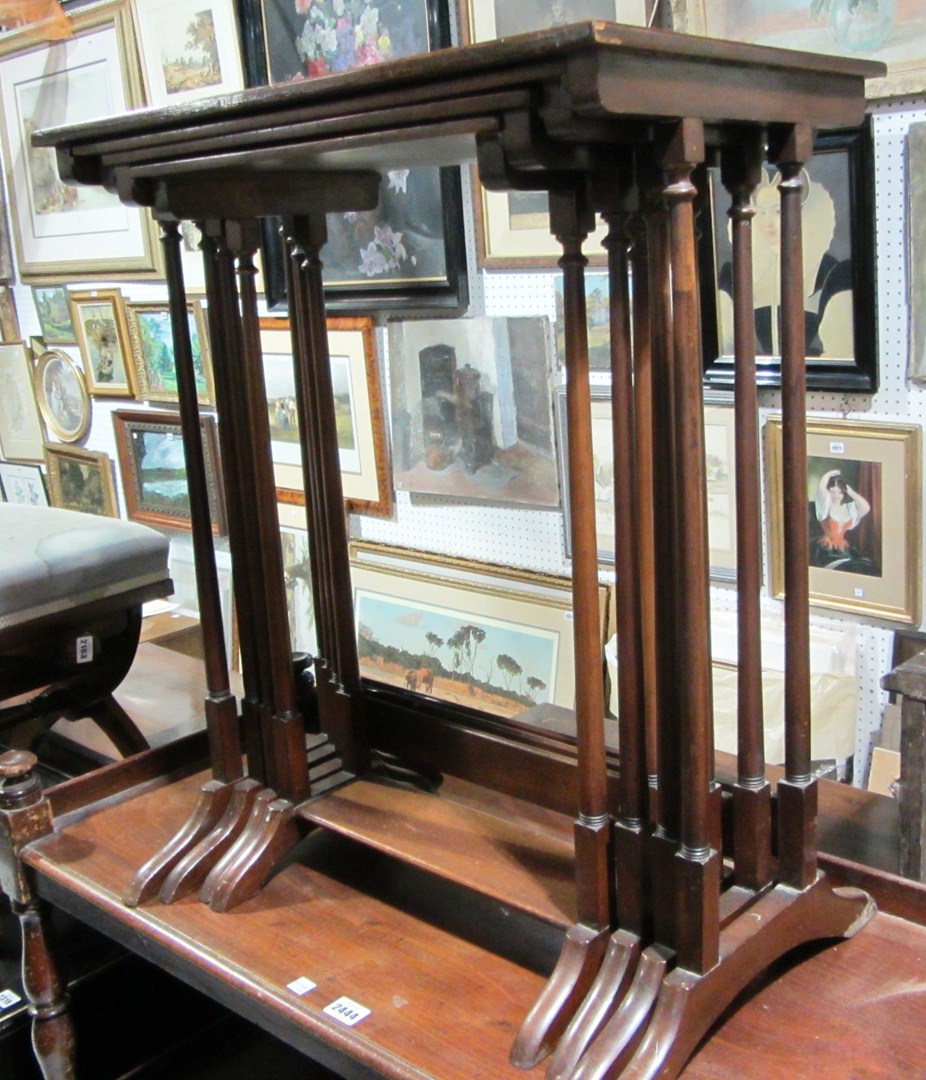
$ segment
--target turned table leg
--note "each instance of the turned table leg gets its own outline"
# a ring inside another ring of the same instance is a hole
[[[45,1080],[72,1080],[75,1076],[73,1027],[68,1011],[68,994],[53,955],[46,906],[35,894],[29,874],[19,855],[27,844],[51,832],[53,828],[50,806],[33,771],[38,761],[34,755],[24,751],[11,751],[0,756],[0,887],[9,896],[13,910],[20,922],[22,941],[22,980],[33,1022],[32,1039],[35,1055]]]

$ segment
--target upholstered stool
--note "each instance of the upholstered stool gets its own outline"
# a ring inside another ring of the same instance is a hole
[[[91,717],[107,734],[122,754],[133,753],[148,746],[142,734],[111,696],[131,667],[139,640],[142,602],[173,592],[168,572],[168,540],[155,530],[131,522],[60,509],[0,504],[0,701],[9,703],[0,709],[0,742],[5,742],[3,732],[26,721],[44,721],[47,726],[61,718]],[[35,694],[23,702],[22,695]]]

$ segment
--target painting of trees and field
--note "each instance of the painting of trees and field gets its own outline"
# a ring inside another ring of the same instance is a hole
[[[555,632],[411,601],[406,602],[359,588],[354,592],[361,674],[367,678],[503,716],[513,716],[539,703],[553,700],[560,635]]]

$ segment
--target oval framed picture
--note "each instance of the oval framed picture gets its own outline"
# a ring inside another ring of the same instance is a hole
[[[49,428],[62,442],[76,442],[85,435],[90,425],[90,400],[83,373],[76,363],[64,351],[53,349],[45,352],[38,359],[35,371],[35,388],[37,402]]]

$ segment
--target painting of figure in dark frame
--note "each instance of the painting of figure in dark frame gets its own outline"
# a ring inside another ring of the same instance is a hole
[[[322,250],[323,280],[330,309],[440,308],[459,313],[466,307],[467,291],[459,169],[413,166],[392,169],[383,174],[377,208],[371,211],[352,211],[328,215],[328,242]],[[318,77],[408,56],[450,44],[447,0],[384,0],[375,6],[363,0],[288,0],[246,0],[240,7],[248,85],[277,84]],[[263,227],[265,293],[270,311],[286,307],[286,284],[278,220],[268,220]]]
[[[873,393],[878,384],[877,352],[875,334],[875,295],[873,155],[870,125],[849,132],[821,134],[815,141],[813,154],[802,173],[803,290],[808,387]],[[730,385],[733,381],[732,256],[729,211],[731,196],[721,183],[719,169],[711,168],[701,180],[699,224],[705,371],[710,386]],[[773,165],[766,163],[752,201],[753,280],[758,383],[767,386],[780,386],[781,301],[780,272],[780,177]]]

